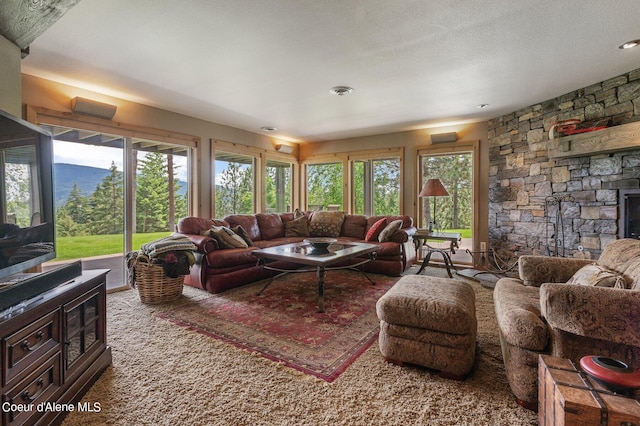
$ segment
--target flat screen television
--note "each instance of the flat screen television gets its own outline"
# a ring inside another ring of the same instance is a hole
[[[26,271],[56,257],[54,218],[53,173],[53,150],[51,133],[0,110],[0,283],[8,276]]]

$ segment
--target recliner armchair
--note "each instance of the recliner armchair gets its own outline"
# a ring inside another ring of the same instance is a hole
[[[588,355],[603,355],[621,360],[635,368],[640,368],[640,240],[630,239],[620,239],[612,242],[605,248],[597,262],[592,260],[529,255],[519,257],[519,278],[503,278],[498,281],[494,290],[494,300],[506,373],[511,389],[519,403],[531,409],[537,409],[537,366],[539,353],[570,359],[577,363],[581,357]],[[579,270],[586,265],[595,263],[620,275],[625,289],[565,283]]]

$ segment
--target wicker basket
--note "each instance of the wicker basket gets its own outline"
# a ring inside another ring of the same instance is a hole
[[[167,302],[175,300],[182,295],[184,280],[184,275],[180,275],[176,278],[172,278],[165,275],[164,270],[161,266],[150,263],[147,257],[142,255],[136,259],[135,268],[135,276],[134,287],[137,288],[141,301],[146,304],[155,304]]]

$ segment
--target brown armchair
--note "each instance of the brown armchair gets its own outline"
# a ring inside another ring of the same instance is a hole
[[[596,263],[592,260],[536,256],[521,256],[519,263],[519,279],[503,278],[497,282],[494,292],[494,299],[506,372],[513,393],[521,404],[535,410],[537,403],[537,356],[542,353],[565,358],[578,362],[581,357],[592,354],[603,355],[619,359],[636,368],[640,368],[640,275],[640,240],[622,239],[609,243]],[[615,288],[565,283],[584,266],[594,263],[621,277],[616,285],[625,288]]]

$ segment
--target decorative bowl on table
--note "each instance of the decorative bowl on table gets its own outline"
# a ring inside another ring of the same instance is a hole
[[[319,252],[328,252],[328,248],[331,244],[336,242],[337,240],[333,238],[317,237],[312,238],[307,238],[302,241],[309,244],[313,247],[313,249]]]
[[[589,355],[585,356],[580,359],[580,365],[584,372],[601,383],[607,388],[615,392],[624,394],[631,390],[640,388],[640,369],[634,369],[622,361],[602,356]]]

